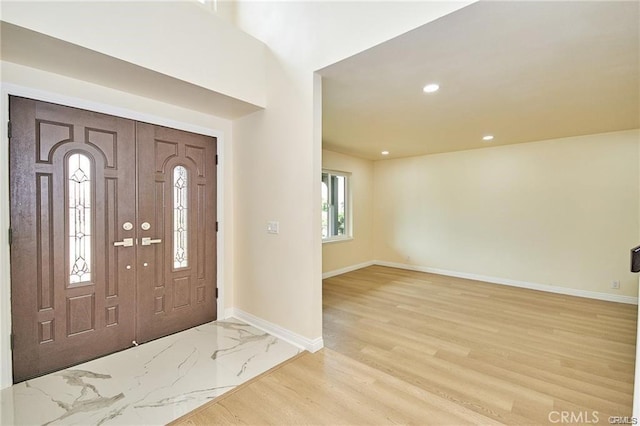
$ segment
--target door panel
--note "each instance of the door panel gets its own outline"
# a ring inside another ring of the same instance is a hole
[[[135,247],[115,247],[113,243],[127,237],[134,237],[133,231],[122,230],[122,223],[135,220],[135,204],[128,200],[135,200],[135,122],[128,120],[16,97],[10,97],[10,113],[12,136],[10,142],[10,181],[12,244],[11,248],[12,316],[14,381],[20,381],[128,347],[135,336],[135,268],[127,269],[127,265],[134,265]]]
[[[138,305],[137,338],[143,342],[214,320],[216,316],[216,206],[216,168],[215,163],[216,139],[187,132],[141,123],[137,123],[138,154],[139,160],[138,223],[151,225],[148,230],[140,229],[140,244],[138,248],[137,291]],[[149,246],[142,243],[142,238],[150,238]]]

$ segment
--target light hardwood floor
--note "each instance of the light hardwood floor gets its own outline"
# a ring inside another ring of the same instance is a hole
[[[634,306],[540,292],[430,274],[373,266],[323,281],[324,333],[325,349],[314,354],[306,353],[178,420],[174,424],[349,424],[353,425],[396,424],[550,424],[566,411],[578,416],[586,423],[599,419],[599,424],[609,424],[608,416],[631,416],[637,314]]]

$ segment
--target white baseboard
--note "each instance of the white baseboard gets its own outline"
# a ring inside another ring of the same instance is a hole
[[[296,333],[237,308],[227,308],[225,311],[225,319],[230,318],[236,318],[289,343],[299,348],[313,353],[323,348],[323,338],[319,337],[312,339],[307,338]]]
[[[223,320],[228,319],[233,317],[234,311],[236,309],[232,308],[227,308],[224,310],[224,314],[223,316],[218,318],[218,320]]]
[[[322,274],[322,279],[324,279],[350,272],[376,264],[374,261],[365,262],[358,264],[349,266],[335,270],[326,272]]]
[[[547,292],[587,298],[629,304],[638,304],[638,297],[619,295],[555,286],[501,278],[465,273],[414,265],[383,261],[374,261],[373,264],[377,265],[429,273],[481,281],[497,284],[523,288]]]

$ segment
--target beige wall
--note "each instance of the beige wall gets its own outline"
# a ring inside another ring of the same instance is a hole
[[[211,12],[194,0],[184,1],[72,1],[36,2],[28,0],[7,0],[0,4],[1,17],[4,21],[78,45],[128,62],[258,106],[265,106],[265,91],[264,59],[267,51],[264,45]]]
[[[629,270],[629,249],[639,243],[639,131],[625,131],[403,159],[376,162],[374,176],[374,255],[377,260],[410,264],[456,272],[605,293],[637,296],[638,280]],[[612,280],[621,280],[621,290],[609,289]]]
[[[322,167],[326,169],[351,173],[350,179],[352,214],[352,233],[353,239],[341,241],[323,243],[322,252],[322,272],[326,273],[366,262],[370,262],[373,258],[373,241],[372,237],[373,225],[373,162],[326,150],[323,150]]]
[[[321,104],[320,79],[313,74],[317,70],[462,7],[469,3],[437,2],[249,2],[239,1],[236,8],[236,21],[240,27],[269,46],[266,69],[266,109],[234,121],[235,219],[235,307],[315,341],[322,336],[322,301],[321,280],[322,270],[321,215]],[[280,235],[266,235],[266,221],[275,220],[280,222]]]

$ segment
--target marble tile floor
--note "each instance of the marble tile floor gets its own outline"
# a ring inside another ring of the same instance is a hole
[[[0,392],[0,425],[162,425],[173,420],[296,355],[300,350],[296,347],[235,319],[230,319],[210,323],[60,371],[17,384]]]

